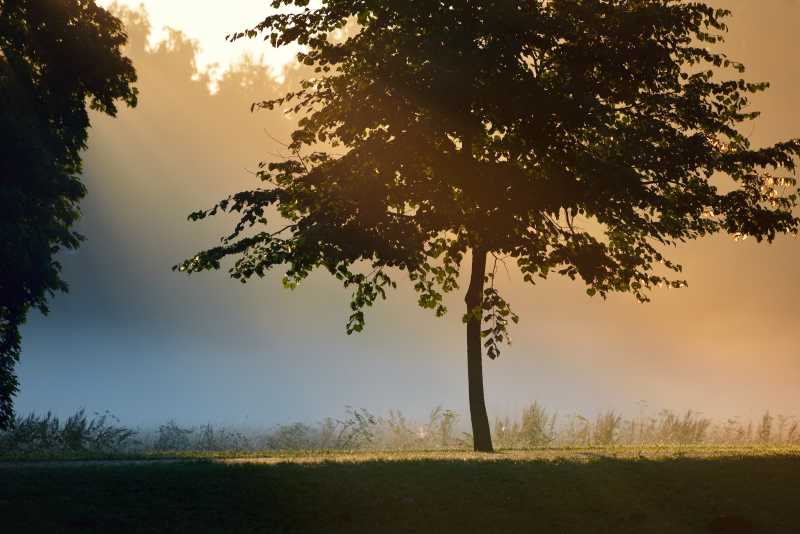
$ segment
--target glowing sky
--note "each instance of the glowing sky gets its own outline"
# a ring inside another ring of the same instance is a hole
[[[225,35],[254,26],[258,21],[269,13],[269,2],[262,0],[227,0],[223,2],[215,2],[192,0],[99,0],[97,4],[108,7],[115,3],[135,9],[142,5],[147,10],[152,27],[150,42],[154,44],[164,39],[167,33],[166,28],[177,29],[199,44],[197,64],[200,71],[211,70],[212,76],[218,75],[232,64],[240,60],[243,55],[249,55],[257,60],[262,60],[270,66],[275,74],[280,76],[284,66],[293,60],[296,50],[292,48],[270,49],[259,39],[244,39],[231,44],[225,40]]]

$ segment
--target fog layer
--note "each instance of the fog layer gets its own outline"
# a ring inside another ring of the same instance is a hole
[[[348,294],[322,273],[292,293],[281,288],[279,272],[244,287],[221,272],[189,277],[171,272],[171,265],[216,241],[230,227],[230,218],[200,224],[186,222],[186,214],[237,191],[259,186],[251,171],[283,150],[276,140],[287,139],[293,123],[280,114],[250,113],[250,102],[282,93],[301,73],[289,70],[283,86],[263,66],[247,62],[225,72],[214,95],[195,66],[196,46],[176,32],[155,48],[146,47],[149,26],[143,13],[126,12],[131,40],[129,53],[140,74],[141,103],[137,109],[122,111],[116,120],[95,116],[85,163],[85,181],[89,191],[79,229],[88,239],[78,253],[63,258],[71,293],[56,297],[49,318],[33,317],[25,329],[18,411],[110,410],[129,424],[151,424],[174,418],[187,424],[213,422],[262,424],[336,416],[348,404],[380,413],[394,407],[419,416],[439,404],[466,414],[466,370],[461,294],[452,296],[449,315],[439,320],[417,306],[410,286],[402,286],[369,315],[365,334],[345,336]],[[563,413],[638,410],[642,399],[650,408],[695,409],[715,417],[752,416],[764,410],[795,415],[800,397],[800,349],[797,344],[800,292],[797,271],[800,241],[783,237],[770,247],[723,237],[695,242],[669,253],[684,265],[689,288],[654,293],[652,304],[640,305],[631,297],[615,296],[606,301],[588,298],[581,284],[555,279],[530,287],[512,273],[502,288],[522,319],[512,332],[514,343],[497,361],[486,361],[486,391],[490,417],[510,415],[533,399]],[[726,51],[749,67],[748,78],[773,82],[771,90],[753,101],[763,114],[748,133],[756,146],[800,135],[800,64],[796,60],[795,28],[800,21],[800,2],[732,0],[715,4],[734,9]]]

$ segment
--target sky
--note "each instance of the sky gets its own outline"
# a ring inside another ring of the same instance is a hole
[[[347,337],[348,294],[324,274],[313,276],[295,292],[282,289],[279,273],[244,286],[220,272],[187,277],[170,271],[173,264],[212,244],[231,227],[231,219],[189,224],[185,216],[234,192],[258,186],[252,169],[283,150],[272,138],[287,139],[293,124],[280,114],[250,113],[250,103],[283,92],[303,74],[261,43],[225,43],[224,35],[260,21],[268,3],[234,0],[226,2],[144,1],[150,22],[139,12],[125,11],[131,39],[128,52],[139,72],[140,105],[114,119],[94,115],[83,176],[89,190],[78,229],[88,238],[80,250],[62,258],[71,293],[54,298],[50,316],[33,315],[24,329],[18,410],[68,414],[84,406],[88,412],[109,410],[130,425],[154,425],[172,419],[188,424],[267,425],[342,415],[347,404],[384,415],[391,408],[422,419],[437,404],[467,414],[465,339],[460,311],[439,319],[417,307],[414,293],[406,283],[368,314],[365,333]],[[595,414],[612,408],[625,413],[695,410],[716,418],[754,418],[768,409],[774,414],[800,415],[800,349],[796,343],[800,323],[799,240],[780,237],[772,247],[720,237],[684,245],[670,254],[684,265],[689,288],[655,293],[651,304],[641,305],[628,295],[590,300],[581,284],[555,278],[531,288],[512,274],[501,287],[523,320],[512,331],[513,343],[497,361],[484,361],[489,418],[512,416],[533,400],[562,413]],[[752,100],[763,114],[748,133],[756,146],[800,136],[800,63],[794,60],[800,3],[793,0],[718,0],[715,5],[734,10],[725,51],[747,65],[750,79],[772,81],[771,91]],[[450,296],[450,309],[461,310],[463,295]],[[166,24],[184,33],[164,31]]]
[[[283,75],[283,68],[294,60],[296,48],[267,49],[259,39],[240,40],[234,46],[225,40],[227,35],[252,27],[272,11],[269,7],[270,2],[265,0],[230,0],[223,3],[215,2],[199,2],[195,0],[98,0],[97,4],[107,8],[117,5],[146,10],[152,27],[148,40],[151,46],[168,38],[169,28],[181,30],[189,39],[196,41],[200,45],[196,55],[197,68],[210,74],[212,91],[216,89],[216,80],[229,67],[247,57],[268,65],[272,75],[279,78]]]

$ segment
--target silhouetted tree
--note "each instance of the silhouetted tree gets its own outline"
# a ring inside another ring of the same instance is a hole
[[[419,305],[444,315],[443,295],[458,288],[463,264],[470,265],[465,314],[470,408],[475,450],[493,450],[483,394],[482,341],[490,358],[496,358],[515,314],[493,285],[497,261],[513,260],[527,282],[556,273],[585,281],[589,295],[628,292],[644,303],[650,289],[664,285],[681,288],[686,282],[671,277],[682,268],[665,258],[659,248],[721,231],[771,242],[777,233],[796,231],[794,180],[781,174],[793,169],[800,142],[790,141],[757,150],[736,128],[758,114],[747,110],[747,95],[765,89],[768,84],[717,80],[714,71],[745,69],[711,48],[722,40],[728,11],[675,0],[460,0],[330,0],[313,9],[306,0],[274,0],[272,7],[286,10],[231,38],[262,36],[274,46],[305,45],[298,61],[316,69],[300,90],[253,107],[284,110],[302,116],[289,146],[294,158],[262,166],[259,176],[268,186],[234,195],[213,208],[191,214],[193,221],[224,211],[241,213],[241,221],[223,243],[184,262],[179,268],[190,273],[219,267],[224,256],[237,258],[229,273],[243,282],[280,264],[289,266],[283,283],[292,288],[316,268],[324,268],[353,290],[348,333],[363,329],[365,309],[395,286],[396,271],[406,271],[419,295]],[[270,208],[276,208],[282,219],[267,227]]]
[[[114,116],[117,111],[115,101],[120,100],[131,106],[136,105],[135,71],[131,63],[120,51],[127,38],[120,21],[91,0],[0,0],[0,197],[0,429],[13,421],[13,397],[19,387],[14,368],[20,357],[20,327],[32,307],[47,314],[47,300],[57,291],[68,289],[60,275],[61,266],[54,257],[59,250],[77,248],[82,238],[71,228],[79,216],[79,202],[86,192],[79,178],[81,170],[81,151],[85,149],[89,124],[87,107]]]

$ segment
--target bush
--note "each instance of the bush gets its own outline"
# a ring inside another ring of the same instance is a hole
[[[155,444],[155,449],[161,451],[177,451],[188,450],[192,448],[190,436],[195,430],[187,428],[181,428],[173,419],[164,424],[159,427],[157,440]]]
[[[266,449],[283,450],[301,450],[316,449],[318,441],[313,428],[303,423],[295,423],[288,425],[281,425],[277,427],[262,441]]]
[[[89,419],[85,414],[85,410],[81,409],[69,418],[62,424],[59,418],[49,412],[43,416],[31,414],[24,418],[14,420],[11,430],[0,433],[0,450],[8,452],[114,452],[133,445],[132,441],[135,431],[117,424],[119,420],[107,411],[101,414],[95,413],[93,418]]]
[[[598,414],[592,434],[592,442],[594,445],[607,446],[617,443],[619,431],[621,426],[622,418],[613,411],[610,411],[599,415]]]
[[[556,430],[557,414],[549,416],[546,409],[536,402],[523,409],[519,423],[515,421],[511,422],[508,418],[495,421],[495,437],[499,448],[526,448],[550,445],[556,438]]]
[[[711,425],[711,420],[700,417],[692,411],[688,411],[682,419],[668,411],[663,411],[657,434],[656,441],[662,443],[689,444],[699,443],[703,442],[706,432]]]
[[[248,438],[243,434],[239,432],[235,432],[222,428],[215,429],[210,423],[200,428],[199,440],[196,445],[197,450],[206,451],[244,451],[251,448]]]

